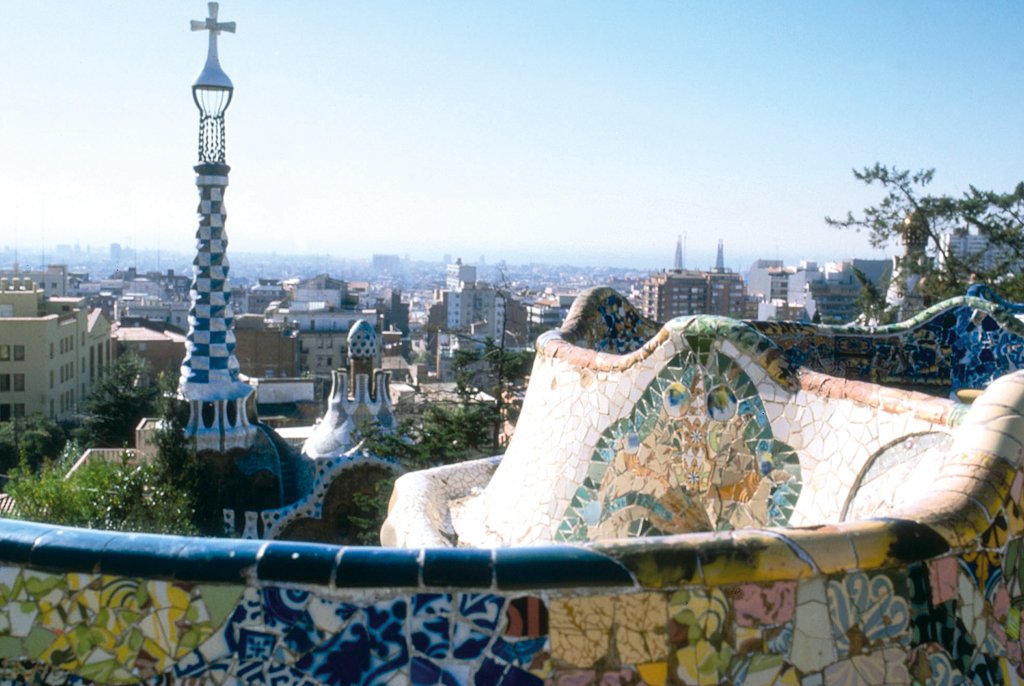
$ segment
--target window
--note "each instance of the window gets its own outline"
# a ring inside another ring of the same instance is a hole
[[[23,392],[25,389],[25,374],[13,374],[13,390],[16,392]]]
[[[15,418],[21,418],[25,417],[25,405],[22,403],[15,403],[14,406],[14,410],[13,414]]]
[[[7,404],[0,404],[0,421],[8,421],[11,417],[11,405]]]
[[[25,357],[25,345],[13,345],[13,359],[16,361],[24,361]]]
[[[9,361],[11,353],[10,346],[8,345],[0,345],[0,361]]]
[[[9,374],[0,375],[0,392],[10,392],[11,388],[11,378]]]

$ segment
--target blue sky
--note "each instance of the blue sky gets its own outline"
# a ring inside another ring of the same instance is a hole
[[[822,220],[876,201],[878,191],[856,185],[849,170],[879,161],[907,168],[936,167],[935,191],[960,193],[970,184],[1004,191],[1024,178],[1024,3],[1016,2],[461,2],[277,2],[225,0],[219,18],[238,23],[238,33],[221,37],[221,62],[237,88],[228,116],[228,160],[233,169],[226,203],[232,250],[328,253],[338,257],[364,257],[378,251],[434,260],[446,253],[477,259],[661,267],[671,263],[677,233],[687,233],[687,266],[709,266],[719,237],[725,241],[727,264],[744,269],[754,257],[837,259],[872,255],[863,236],[829,229]],[[4,64],[5,105],[0,116],[0,244],[34,249],[42,244],[118,242],[186,251],[194,242],[196,114],[188,89],[205,60],[206,35],[189,32],[189,20],[207,16],[202,2],[0,2],[0,64]]]

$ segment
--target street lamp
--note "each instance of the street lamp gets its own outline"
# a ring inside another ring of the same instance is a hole
[[[232,99],[234,87],[230,79],[220,66],[218,54],[217,39],[221,31],[234,33],[236,28],[235,22],[217,22],[218,2],[208,2],[209,16],[205,21],[191,21],[192,31],[205,30],[209,31],[209,42],[207,59],[203,69],[192,86],[193,99],[200,113],[199,159],[201,163],[214,163],[223,164],[225,160],[225,143],[224,114]]]

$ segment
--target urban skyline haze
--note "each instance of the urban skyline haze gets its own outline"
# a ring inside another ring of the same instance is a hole
[[[935,192],[962,193],[970,184],[1004,191],[1021,179],[1024,7],[1016,2],[778,3],[559,3],[231,2],[221,2],[220,20],[238,22],[238,33],[220,37],[221,63],[237,88],[227,119],[228,162],[233,168],[226,202],[231,252],[325,253],[356,258],[390,252],[433,261],[446,253],[474,260],[670,267],[677,234],[687,234],[687,267],[709,267],[719,238],[725,241],[727,266],[744,268],[756,257],[837,259],[880,256],[861,235],[829,229],[822,220],[876,202],[879,190],[858,185],[849,170],[881,162],[911,169],[936,167]],[[55,2],[19,3],[4,0],[0,42],[8,93],[0,136],[1,245],[33,251],[61,244],[129,244],[148,249],[189,250],[195,229],[194,151],[197,115],[188,90],[206,59],[206,33],[190,33],[188,20],[206,18],[206,3]]]

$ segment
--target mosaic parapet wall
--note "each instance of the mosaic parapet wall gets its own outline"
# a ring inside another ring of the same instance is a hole
[[[783,348],[790,363],[837,376],[880,383],[923,386],[930,385],[952,390],[984,388],[1000,375],[1024,367],[1024,324],[1016,317],[1024,308],[1000,299],[988,287],[972,287],[967,296],[950,299],[927,309],[907,321],[879,327],[818,325],[788,322],[749,322],[752,326]]]
[[[596,544],[486,549],[389,549],[122,534],[4,521],[0,544],[0,678],[16,683],[513,684],[841,684],[1016,683],[1022,678],[1020,609],[1024,604],[1024,484],[1019,436],[1024,435],[1024,374],[1015,374],[995,382],[966,415],[951,449],[961,457],[924,476],[933,484],[927,498],[898,507],[886,518],[799,529],[771,528],[644,538]]]

